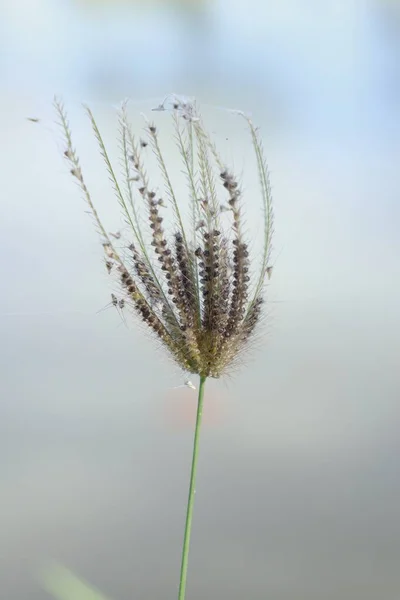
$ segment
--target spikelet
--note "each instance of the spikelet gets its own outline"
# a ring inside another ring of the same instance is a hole
[[[100,219],[84,180],[78,156],[73,146],[69,124],[63,104],[58,99],[54,102],[66,144],[64,155],[72,174],[82,191],[102,240],[107,271],[118,278],[124,305],[127,301],[184,370],[205,377],[221,377],[240,356],[254,332],[262,315],[264,285],[271,275],[272,268],[269,264],[273,223],[271,195],[268,172],[259,135],[251,120],[246,117],[258,166],[264,214],[264,246],[260,268],[253,281],[250,273],[255,271],[242,228],[242,193],[237,178],[223,163],[214,144],[206,130],[196,106],[174,98],[172,116],[175,142],[182,158],[187,184],[187,195],[190,202],[190,225],[186,226],[161,147],[156,126],[146,121],[146,139],[135,137],[128,118],[126,102],[122,105],[119,115],[119,139],[122,156],[124,186],[119,182],[92,112],[86,109],[116,197],[129,230],[130,241],[125,245],[129,250],[123,258],[115,243],[123,241],[120,234],[108,234]],[[164,186],[164,198],[152,187],[144,166],[144,155],[153,151]],[[165,226],[164,209],[172,210],[173,224],[170,232]],[[145,219],[138,217],[145,212]]]

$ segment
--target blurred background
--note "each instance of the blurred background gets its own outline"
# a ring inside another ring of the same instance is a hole
[[[184,379],[132,322],[127,329],[113,310],[98,311],[109,303],[110,285],[104,270],[100,243],[63,162],[60,135],[54,124],[53,94],[61,94],[67,106],[88,182],[111,232],[121,220],[80,103],[90,102],[114,153],[115,105],[127,96],[137,130],[144,125],[139,112],[150,113],[169,91],[196,97],[225,159],[244,175],[248,222],[258,229],[260,199],[248,135],[244,123],[225,108],[248,110],[261,128],[271,174],[275,204],[274,272],[268,291],[270,302],[265,339],[246,366],[226,380],[208,383],[187,594],[189,600],[397,600],[400,596],[399,354],[400,346],[399,130],[400,126],[400,4],[397,0],[148,0],[2,0],[0,7],[0,152],[2,181],[0,235],[3,290],[0,299],[0,597],[9,600],[48,600],[35,574],[52,558],[98,587],[112,600],[176,598],[189,474],[196,395],[181,385]],[[178,159],[166,141],[171,168],[179,169]],[[156,113],[161,128],[167,115]]]

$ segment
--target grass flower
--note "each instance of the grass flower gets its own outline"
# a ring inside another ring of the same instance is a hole
[[[157,125],[146,120],[145,136],[137,138],[133,132],[125,102],[118,114],[123,184],[112,165],[96,121],[90,109],[86,109],[117,200],[129,231],[128,239],[122,240],[121,233],[108,234],[96,209],[84,178],[79,159],[73,144],[68,119],[62,103],[56,99],[54,103],[65,138],[65,157],[73,177],[80,187],[101,237],[107,273],[117,278],[119,296],[112,294],[112,304],[118,308],[130,306],[184,371],[200,377],[199,394],[188,505],[182,559],[179,600],[184,600],[197,465],[199,435],[202,415],[205,382],[208,377],[219,378],[239,362],[257,328],[263,309],[265,285],[271,275],[270,255],[273,226],[272,203],[268,172],[258,131],[248,117],[241,113],[249,129],[260,181],[260,198],[264,217],[262,258],[256,272],[256,259],[249,254],[249,240],[244,234],[243,209],[245,202],[238,179],[230,167],[223,162],[195,104],[173,96],[170,112],[172,116],[174,137],[187,183],[185,197],[178,199],[160,142]],[[151,183],[145,167],[145,158],[149,149],[154,153],[165,190],[161,195]],[[154,110],[165,111],[166,101]],[[167,211],[171,211],[170,221],[165,216]]]

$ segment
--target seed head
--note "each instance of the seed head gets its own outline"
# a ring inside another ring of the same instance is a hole
[[[129,240],[123,255],[115,248],[115,241],[123,242],[121,233],[108,234],[98,214],[84,180],[78,156],[73,148],[68,120],[63,105],[55,99],[55,107],[61,122],[66,144],[65,154],[71,173],[79,184],[101,236],[109,274],[116,274],[122,298],[112,295],[112,304],[120,310],[129,304],[185,371],[208,377],[220,377],[238,360],[262,317],[264,285],[271,275],[270,257],[272,229],[272,205],[268,172],[259,135],[251,120],[246,117],[258,166],[264,215],[264,248],[257,274],[255,257],[250,255],[248,244],[253,235],[244,236],[242,224],[242,209],[245,204],[237,177],[222,161],[194,104],[174,102],[171,111],[174,128],[174,135],[187,179],[191,216],[190,225],[184,208],[178,202],[158,136],[158,128],[152,123],[147,126],[148,142],[134,136],[125,103],[119,113],[119,143],[122,153],[124,185],[118,180],[96,122],[90,109],[86,109],[117,199],[129,229]],[[145,170],[142,152],[147,146],[154,152],[165,191],[157,196]],[[163,215],[172,210],[173,221],[172,230],[165,226]]]

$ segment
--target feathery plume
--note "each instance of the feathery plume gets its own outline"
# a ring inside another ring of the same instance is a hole
[[[160,142],[156,125],[147,121],[145,127],[147,139],[135,137],[129,121],[126,101],[119,112],[120,147],[122,155],[124,186],[120,184],[94,116],[90,109],[86,109],[115,194],[130,232],[130,259],[123,258],[114,246],[116,241],[123,242],[122,232],[108,234],[98,214],[84,180],[78,156],[73,145],[67,116],[63,104],[56,98],[54,104],[63,132],[66,147],[64,154],[72,174],[82,191],[102,240],[107,272],[118,277],[123,299],[131,304],[139,316],[150,328],[183,370],[205,377],[221,377],[243,352],[259,321],[262,313],[264,284],[271,276],[272,268],[269,264],[272,230],[272,204],[268,172],[259,135],[251,120],[246,117],[249,128],[258,168],[264,212],[264,247],[260,271],[251,286],[250,266],[252,259],[242,229],[242,194],[238,180],[228,166],[224,165],[194,103],[184,102],[174,96],[172,116],[175,140],[181,156],[188,186],[188,197],[192,206],[190,223],[186,226],[183,211],[178,201]],[[152,186],[144,166],[143,151],[148,147],[153,151],[164,183],[164,197],[158,194]],[[162,209],[172,208],[173,231],[166,231]],[[138,215],[144,210],[147,214],[148,231]],[[249,289],[255,290],[249,299]]]

